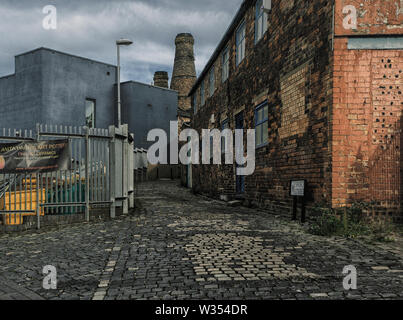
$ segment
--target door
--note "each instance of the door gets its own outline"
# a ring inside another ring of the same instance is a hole
[[[239,194],[243,194],[245,191],[245,177],[236,175],[236,193]],[[238,129],[244,129],[244,113],[242,112],[240,113],[238,113],[235,117],[235,128]],[[236,164],[236,168],[240,167],[238,165],[238,164]]]

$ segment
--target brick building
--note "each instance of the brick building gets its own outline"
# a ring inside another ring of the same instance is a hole
[[[178,132],[180,133],[183,129],[188,128],[191,120],[192,108],[191,98],[188,95],[196,80],[196,73],[194,49],[194,38],[192,34],[188,33],[179,33],[175,39],[175,58],[170,89],[178,91]],[[191,170],[190,166],[180,165],[178,166],[180,173],[180,178],[183,185],[189,187],[191,186],[191,179],[189,178]],[[181,147],[184,143],[180,143]]]
[[[235,176],[235,165],[193,165],[193,186],[196,190],[214,196],[239,197],[251,204],[266,208],[270,211],[289,213],[291,202],[289,195],[289,184],[291,179],[306,179],[308,183],[308,202],[323,202],[333,206],[342,206],[357,201],[377,201],[379,212],[401,216],[402,186],[401,120],[403,104],[403,1],[397,0],[356,1],[352,0],[273,0],[271,12],[261,10],[262,0],[245,0],[190,93],[194,110],[192,126],[199,131],[209,128],[256,129],[256,170],[252,176],[240,177]]]
[[[195,58],[194,53],[194,37],[189,33],[181,33],[176,36],[175,41],[176,50],[175,51],[175,57],[172,77],[170,89],[178,91],[178,129],[180,130],[185,123],[190,121],[191,115],[190,111],[192,107],[191,100],[188,93],[194,84],[196,80]]]

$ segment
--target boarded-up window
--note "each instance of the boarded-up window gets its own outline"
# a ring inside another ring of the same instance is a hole
[[[299,68],[290,74],[289,74],[281,78],[281,97],[282,101],[281,118],[281,127],[279,131],[281,139],[296,135],[303,134],[306,130],[308,126],[308,117],[305,112],[306,110],[306,94],[307,90],[306,85],[310,66],[306,65]]]

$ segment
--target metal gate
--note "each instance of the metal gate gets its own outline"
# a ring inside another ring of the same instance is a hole
[[[148,161],[147,156],[147,150],[142,148],[135,148],[134,151],[134,181],[137,182],[142,182],[147,180]]]
[[[8,142],[35,141],[68,138],[71,158],[71,165],[70,170],[57,171],[46,173],[22,174],[0,174],[0,214],[5,225],[14,225],[23,224],[23,216],[36,215],[38,230],[40,226],[40,217],[46,215],[55,215],[84,214],[86,222],[90,220],[90,208],[104,207],[109,208],[111,217],[115,218],[115,208],[118,204],[123,206],[123,212],[127,213],[129,207],[135,205],[129,200],[133,183],[127,180],[128,172],[131,168],[129,155],[130,141],[126,124],[120,128],[111,127],[108,129],[89,129],[84,127],[38,125],[35,133],[31,130],[0,130],[0,141]]]

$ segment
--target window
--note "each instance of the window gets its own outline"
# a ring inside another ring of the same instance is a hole
[[[245,34],[246,36],[245,22],[242,22],[236,33],[236,62],[237,66],[241,63],[245,56]]]
[[[222,82],[224,82],[228,79],[229,75],[229,47],[227,47],[224,50],[222,57],[222,66],[223,64],[222,71]]]
[[[92,99],[86,99],[85,109],[86,125],[89,128],[95,128],[95,114],[96,100]]]
[[[213,95],[215,91],[215,70],[214,66],[213,66],[210,71],[209,78],[209,89],[210,97],[213,96]]]
[[[224,153],[225,153],[227,148],[226,145],[226,141],[225,137],[222,137],[221,140],[221,152]],[[228,120],[224,120],[221,125],[221,130],[223,131],[227,129],[229,129],[229,120],[227,119]]]
[[[193,98],[193,102],[194,114],[196,114],[198,110],[197,105],[197,93],[194,93]]]
[[[267,102],[266,102],[256,108],[255,113],[255,119],[256,141],[256,147],[259,147],[267,144],[268,138],[268,106]]]
[[[265,33],[267,30],[267,22],[268,18],[267,14],[263,10],[263,0],[258,0],[256,4],[255,25],[255,44],[259,42],[263,37]]]
[[[205,87],[204,80],[202,80],[201,85],[201,106],[204,106],[205,102]]]

